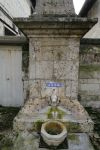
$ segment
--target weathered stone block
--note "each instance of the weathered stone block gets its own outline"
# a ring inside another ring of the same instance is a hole
[[[72,61],[76,59],[78,59],[78,53],[75,51],[71,50],[69,46],[57,46],[55,47],[54,48],[54,56],[55,60],[61,61],[61,60],[65,61],[68,60],[68,61],[72,60]]]
[[[66,37],[66,38],[61,36],[60,33],[59,35],[57,29],[56,32],[57,36],[55,39],[55,33],[52,37],[51,36],[45,32],[47,32],[52,30],[44,31],[44,28],[43,30],[46,34],[47,37],[42,37],[44,38],[38,37],[40,38],[35,37],[30,38],[30,59],[29,76],[31,80],[38,79],[44,82],[45,84],[45,80],[50,80],[48,81],[57,80],[72,80],[76,82],[78,82],[78,77],[79,59],[79,40],[78,38]],[[47,91],[48,95],[50,91],[46,89],[46,91],[45,93],[44,86],[43,89],[41,93],[43,97],[47,95],[46,94]],[[73,89],[71,88],[72,97],[77,97],[74,95],[77,95],[76,89]],[[65,95],[65,91],[67,90],[62,88],[59,90],[63,92],[60,92],[60,97]],[[68,94],[69,96],[71,95],[69,94]],[[39,32],[38,30],[37,32]],[[71,84],[70,86],[72,86]]]
[[[30,65],[30,79],[52,79],[53,73],[53,62],[51,61],[37,61],[31,64]]]
[[[55,61],[54,64],[54,77],[57,79],[65,79],[76,80],[78,77],[78,63],[77,62],[69,61]]]
[[[36,97],[42,97],[40,98],[45,97],[50,97],[51,96],[54,89],[55,89],[56,93],[59,98],[61,98],[65,97],[65,82],[63,80],[55,81],[51,80],[53,81],[49,80],[32,80],[34,81],[30,81],[30,98],[34,99]],[[48,87],[48,83],[52,83],[51,82],[60,83],[64,86],[61,87]]]
[[[79,79],[79,83],[82,84],[100,84],[100,79]]]
[[[80,54],[80,63],[83,64],[100,64],[100,53],[82,53],[84,54]]]
[[[97,70],[90,70],[89,68],[85,69],[85,67],[83,71],[83,68],[81,71],[81,67],[79,73],[79,78],[82,79],[92,79],[90,78],[94,79],[92,78],[96,79],[100,79],[100,71],[99,70],[95,71]],[[99,66],[99,68],[100,68],[100,67]]]
[[[41,88],[42,86],[41,92],[41,96],[44,97],[48,97],[49,96],[50,97],[51,96],[54,89],[55,89],[57,95],[59,99],[65,97],[65,82],[62,80],[55,81],[45,80],[43,81],[42,79],[41,84]],[[64,86],[60,87],[49,87],[48,88],[47,83],[51,83],[49,82],[55,82],[60,83]]]
[[[31,59],[35,59],[37,61],[44,61],[42,60],[46,61],[50,60],[51,62],[53,59],[53,48],[52,47],[48,45],[47,47],[45,44],[46,40],[44,40],[44,41],[40,39],[39,41],[38,39],[38,43],[37,40],[35,43],[33,38],[33,42],[31,38],[30,44],[31,54],[33,58]]]
[[[55,1],[49,0],[48,2],[47,0],[42,2],[41,0],[39,0],[38,2],[37,0],[36,11],[38,14],[42,14],[47,15],[47,14],[52,15],[50,14],[54,15],[52,14],[56,15],[54,14],[61,15],[66,15],[70,16],[71,15],[75,15],[75,10],[74,9],[72,0],[68,1],[59,0]]]
[[[80,86],[80,90],[85,91],[93,91],[91,92],[95,91],[99,91],[100,89],[100,85],[98,84],[81,84]]]
[[[34,99],[36,97],[41,97],[41,81],[39,80],[33,80],[31,81],[30,82],[30,87],[29,85],[30,94],[30,98]]]
[[[77,99],[77,94],[78,96],[77,92],[78,94],[78,82],[70,80],[67,80],[66,83],[66,97],[68,97],[72,99]]]

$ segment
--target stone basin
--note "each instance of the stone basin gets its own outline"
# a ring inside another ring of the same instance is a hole
[[[50,146],[58,146],[64,141],[67,136],[67,132],[66,128],[63,123],[60,123],[62,122],[51,120],[53,121],[49,121],[42,124],[41,133],[41,135],[45,143]]]

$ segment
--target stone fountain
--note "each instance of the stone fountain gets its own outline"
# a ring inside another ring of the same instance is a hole
[[[20,134],[26,131],[31,134],[31,133],[35,132],[40,134],[42,125],[52,119],[62,123],[66,129],[68,133],[67,139],[68,141],[68,149],[71,150],[85,150],[83,149],[93,150],[93,146],[91,144],[89,140],[88,134],[93,132],[94,125],[91,119],[83,107],[78,100],[78,82],[79,60],[79,52],[80,38],[96,23],[95,19],[80,18],[76,16],[74,9],[72,0],[37,0],[34,14],[28,18],[16,18],[15,21],[16,25],[25,33],[29,40],[29,93],[30,91],[29,98],[26,103],[14,120],[14,130]],[[39,138],[33,134],[34,138],[33,142],[35,147],[34,149],[39,150]],[[58,105],[56,109],[56,101]]]
[[[55,90],[53,90],[53,92],[51,96],[51,106],[52,112],[51,110],[52,120],[46,122],[42,124],[41,131],[41,135],[43,139],[47,145],[56,147],[60,145],[65,139],[66,137],[67,139],[67,132],[66,128],[63,123],[62,123],[57,120],[58,118],[58,112],[59,114],[57,106],[58,102],[58,100]]]

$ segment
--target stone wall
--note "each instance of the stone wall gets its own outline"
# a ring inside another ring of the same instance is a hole
[[[81,100],[82,104],[86,105],[90,105],[96,107],[100,106],[99,103],[100,105],[100,41],[98,40],[84,39],[81,43],[80,52],[80,61],[79,78],[79,99]]]
[[[65,97],[65,96],[72,99],[77,99],[78,87],[78,77],[79,57],[79,38],[73,37],[72,38],[66,37],[66,38],[62,36],[62,38],[59,34],[58,37],[51,37],[47,36],[47,37],[34,38],[30,38],[30,65],[29,69],[30,89],[30,96],[31,98],[38,97],[46,97],[51,96],[53,88],[57,90],[57,95],[60,97]],[[62,83],[63,85],[64,86],[57,88],[51,87],[51,88],[47,86],[48,85],[46,84],[52,82]]]
[[[71,0],[64,0],[66,1],[62,0],[58,0],[56,1],[48,0],[50,1],[45,0],[41,1],[42,0],[38,0],[37,2],[36,0],[36,12],[39,14],[49,15],[47,14],[51,15],[49,14],[60,15],[75,16],[74,6],[73,5],[73,1]]]

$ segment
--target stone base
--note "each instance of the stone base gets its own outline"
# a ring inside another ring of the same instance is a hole
[[[46,99],[38,99],[38,98],[33,101],[33,100],[26,101],[28,102],[25,105],[16,117],[15,116],[13,127],[16,132],[25,131],[23,130],[34,131],[39,132],[39,131],[41,128],[42,123],[46,122],[47,121],[52,119],[53,118],[48,118],[48,113],[50,110],[51,106],[48,106],[48,103]],[[63,112],[63,116],[59,119],[59,118],[56,119],[64,123],[67,129],[67,131],[72,133],[76,132],[80,133],[83,132],[88,133],[93,132],[94,127],[94,123],[93,122],[86,111],[85,110],[80,103],[76,100],[71,101],[71,100],[66,99],[62,99],[59,105],[58,109]]]
[[[50,149],[54,149],[56,147],[49,146],[44,142],[42,137],[40,136],[39,148],[45,148]],[[57,145],[56,149],[62,149],[60,148],[67,149],[68,149],[68,142],[66,137],[65,140],[62,142],[64,143],[61,143],[58,147]]]
[[[24,132],[20,133],[15,143],[13,150],[41,150],[41,148],[39,148],[39,135],[38,137],[37,133],[33,132],[30,133],[26,131],[27,132]],[[70,133],[68,136],[68,150],[94,150],[94,149],[87,134],[85,133]],[[48,148],[42,148],[42,150],[48,150]],[[63,150],[63,148],[59,149],[62,150]]]

